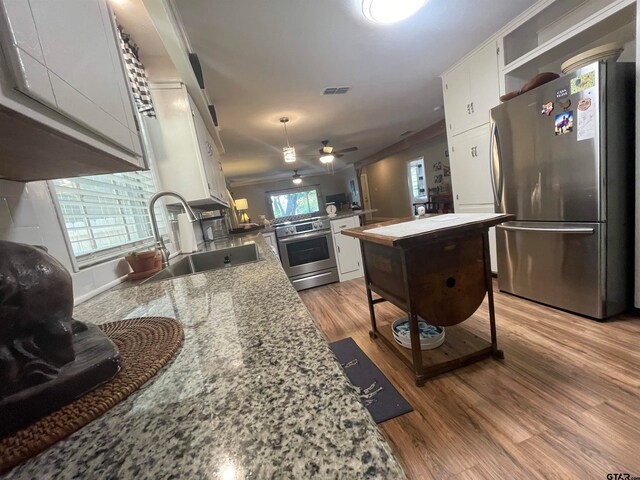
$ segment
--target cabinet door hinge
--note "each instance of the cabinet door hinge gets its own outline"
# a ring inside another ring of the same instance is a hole
[[[497,47],[496,50],[496,54],[499,55],[500,53],[500,47]]]

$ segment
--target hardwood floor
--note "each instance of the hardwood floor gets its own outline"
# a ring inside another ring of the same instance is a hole
[[[393,446],[409,477],[414,479],[557,478],[606,479],[608,473],[630,473],[631,477],[640,475],[640,314],[629,314],[601,323],[546,307],[502,293],[495,291],[499,346],[506,352],[504,361],[489,359],[430,380],[422,387],[415,387],[412,373],[382,342],[369,339],[369,317],[363,278],[300,292],[302,299],[329,341],[352,337],[414,407],[413,412],[381,424],[380,428]],[[479,311],[462,325],[488,339],[486,299]],[[404,314],[388,302],[376,306],[378,322],[390,323]]]

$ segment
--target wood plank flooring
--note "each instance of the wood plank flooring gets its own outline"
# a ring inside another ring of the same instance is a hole
[[[301,291],[301,298],[330,342],[351,336],[413,406],[415,411],[379,425],[394,448],[409,477],[415,479],[559,478],[606,479],[608,473],[625,473],[640,477],[640,315],[633,313],[601,323],[546,307],[506,294],[495,291],[499,346],[506,352],[504,361],[489,359],[430,380],[422,387],[415,387],[412,373],[382,342],[369,339],[369,316],[363,279]],[[489,339],[486,300],[478,312],[463,324],[473,332]],[[375,306],[379,322],[390,323],[404,314],[388,303]]]

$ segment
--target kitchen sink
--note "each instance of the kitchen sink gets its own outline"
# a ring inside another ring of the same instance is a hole
[[[248,244],[240,246],[205,252],[191,254],[181,259],[147,279],[142,284],[150,283],[171,278],[175,278],[202,272],[217,269],[231,267],[247,263],[255,262],[261,260],[256,244]]]

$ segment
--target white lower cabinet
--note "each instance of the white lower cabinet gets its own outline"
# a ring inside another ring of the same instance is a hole
[[[277,257],[280,259],[277,241],[276,238],[275,232],[263,232],[262,235],[265,240],[267,243],[271,248]]]
[[[337,262],[339,277],[340,282],[362,277],[364,274],[359,240],[342,234],[342,230],[349,228],[360,227],[360,220],[359,216],[353,216],[330,221],[331,225]]]
[[[460,205],[454,210],[458,213],[495,213],[495,207],[492,203],[490,204],[468,205]],[[498,273],[497,266],[497,255],[495,227],[489,229],[490,257],[491,255],[491,269],[493,273]]]

